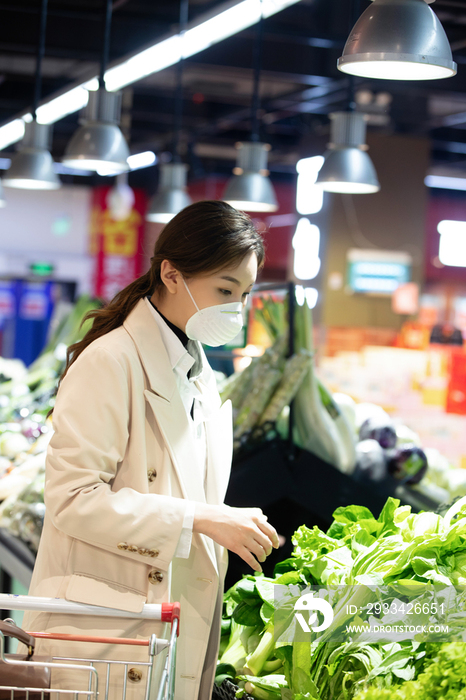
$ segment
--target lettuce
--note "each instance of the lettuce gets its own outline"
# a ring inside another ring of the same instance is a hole
[[[225,596],[225,615],[232,619],[230,644],[221,660],[231,662],[243,676],[248,689],[257,700],[407,700],[466,699],[466,663],[463,647],[449,640],[466,638],[466,498],[460,499],[443,516],[432,513],[412,513],[410,506],[401,506],[397,499],[389,498],[377,519],[366,507],[354,505],[338,508],[328,532],[302,525],[293,535],[294,550],[291,557],[277,565],[273,577],[250,576],[237,583]],[[437,635],[435,646],[431,637],[406,634],[391,637],[389,632],[375,636],[359,613],[363,606],[381,599],[394,601],[399,608],[380,611],[368,621],[381,625],[397,624],[405,620],[400,610],[404,601],[421,601],[421,606],[409,615],[410,625],[429,625],[431,612],[422,607],[424,601],[435,599],[447,612],[442,621],[448,623],[456,636]],[[295,615],[295,604],[302,595],[315,591],[316,587],[325,587],[334,613],[333,626],[304,644]],[[364,623],[357,633],[346,630],[350,624]],[[446,689],[435,694],[429,687],[434,683]]]
[[[466,661],[464,643],[448,643],[437,647],[437,653],[425,665],[423,670],[415,680],[410,680],[396,687],[386,688],[379,688],[375,686],[369,686],[355,695],[355,700],[466,700]]]

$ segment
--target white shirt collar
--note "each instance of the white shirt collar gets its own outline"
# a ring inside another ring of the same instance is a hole
[[[161,316],[147,298],[144,299],[149,308],[153,317],[156,322],[162,337],[163,342],[167,351],[172,369],[181,371],[187,375],[192,366],[195,364],[195,359],[186,349],[181,341],[165,322]]]

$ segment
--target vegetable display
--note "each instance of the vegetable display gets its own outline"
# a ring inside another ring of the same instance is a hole
[[[463,643],[449,643],[439,647],[435,646],[427,652],[432,656],[426,659],[423,670],[415,680],[410,680],[396,687],[388,688],[380,688],[376,686],[369,687],[356,695],[357,700],[464,700],[466,696],[466,662]]]
[[[427,470],[428,464],[426,455],[424,451],[416,445],[408,443],[397,448],[389,459],[388,466],[388,471],[397,479],[401,480],[405,483],[410,484],[417,484],[423,477]]]
[[[272,579],[258,574],[244,577],[225,593],[218,683],[228,678],[238,685],[237,698],[249,693],[258,700],[405,700],[417,698],[466,697],[466,664],[462,642],[466,634],[466,497],[455,503],[442,515],[428,512],[416,514],[390,497],[377,519],[366,507],[353,505],[338,508],[328,532],[302,525],[293,536],[294,549],[291,557],[277,565]],[[328,629],[303,639],[296,617],[297,601],[310,592],[319,597],[321,589],[330,592],[334,620]],[[417,633],[400,632],[395,638],[385,631],[396,622],[399,627],[406,619]],[[440,615],[447,626],[438,629],[429,624]],[[371,609],[370,617],[362,618],[363,609]],[[435,682],[441,684],[435,691],[430,685]]]
[[[233,405],[235,449],[239,448],[255,436],[258,428],[266,429],[272,423],[283,433],[288,429],[287,421],[283,419],[286,407],[294,400],[295,414],[294,441],[344,472],[351,473],[356,460],[354,431],[347,418],[346,414],[315,374],[312,329],[312,314],[307,304],[295,306],[295,354],[285,359],[288,349],[287,300],[275,301],[270,298],[262,298],[260,308],[256,310],[256,317],[266,330],[272,345],[261,357],[252,359],[251,364],[245,369],[226,380],[220,387],[222,400],[231,399]]]
[[[20,538],[35,552],[38,548],[45,509],[43,498],[45,475],[45,459],[47,447],[52,435],[52,424],[47,415],[54,404],[58,380],[65,366],[67,347],[77,341],[87,332],[90,322],[81,323],[88,312],[98,307],[100,303],[83,296],[76,303],[69,313],[63,316],[56,325],[47,345],[39,356],[28,369],[21,361],[0,358],[0,502],[0,527],[5,528]]]
[[[292,401],[308,373],[311,365],[312,355],[307,349],[303,348],[290,357],[286,357],[288,349],[288,335],[284,324],[273,335],[273,345],[257,358],[253,358],[249,366],[240,373],[235,374],[219,387],[222,401],[232,400],[234,420],[234,448],[237,450],[251,439],[255,431],[266,431],[278,421],[284,409]]]

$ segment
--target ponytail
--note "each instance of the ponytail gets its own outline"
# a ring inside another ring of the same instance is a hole
[[[122,325],[125,320],[140,300],[163,288],[160,272],[163,260],[168,260],[186,279],[238,264],[250,252],[256,252],[259,269],[263,266],[265,254],[262,240],[248,215],[238,211],[223,201],[201,201],[188,206],[167,223],[156,242],[150,270],[122,290],[105,306],[101,309],[89,311],[83,322],[93,318],[93,325],[83,339],[68,348],[66,366],[60,381],[62,381],[70,367],[84,350],[92,342]]]

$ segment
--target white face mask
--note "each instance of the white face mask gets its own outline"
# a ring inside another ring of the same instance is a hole
[[[209,346],[216,347],[227,343],[234,339],[243,327],[242,304],[238,302],[229,303],[207,307],[203,309],[199,309],[184,279],[182,280],[197,310],[194,314],[188,321],[186,325],[186,334],[190,339],[199,341]]]

